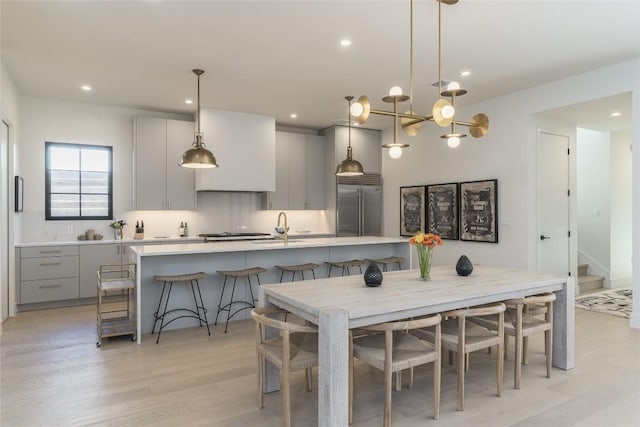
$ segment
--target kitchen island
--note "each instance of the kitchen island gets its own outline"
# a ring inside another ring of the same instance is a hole
[[[323,262],[353,259],[378,258],[390,256],[399,256],[405,258],[402,269],[410,268],[410,247],[406,239],[383,237],[336,237],[289,240],[287,246],[280,240],[172,244],[147,246],[129,246],[128,251],[129,260],[137,264],[137,341],[141,342],[143,334],[151,332],[154,319],[153,315],[158,303],[162,286],[153,279],[154,275],[171,275],[204,272],[208,274],[208,278],[200,281],[200,285],[209,323],[214,322],[222,288],[223,277],[215,272],[219,270],[233,270],[259,266],[268,270],[260,276],[261,284],[279,283],[281,271],[274,266],[308,263],[322,264],[316,271],[316,277],[326,277],[327,269]],[[176,287],[172,293],[170,306],[189,307],[193,306],[193,296],[187,288]],[[167,329],[174,329],[197,326],[197,322],[192,319],[179,319],[171,324]],[[245,284],[239,281],[235,299],[247,300],[251,298]],[[237,320],[249,317],[249,310],[244,310],[231,320]],[[254,294],[257,298],[258,290],[254,288]],[[232,325],[228,332],[233,333]]]

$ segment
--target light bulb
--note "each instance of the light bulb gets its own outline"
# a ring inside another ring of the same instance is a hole
[[[449,137],[447,143],[450,148],[457,148],[460,144],[460,138],[456,136],[451,136],[453,137]]]
[[[447,90],[450,91],[456,90],[460,89],[460,86],[458,82],[452,81],[447,86]]]
[[[451,105],[450,104],[445,106],[441,109],[441,114],[444,119],[448,119],[452,118],[455,114],[455,108]]]
[[[401,157],[402,153],[402,148],[398,146],[392,146],[389,150],[389,156],[393,159],[397,159]]]
[[[393,86],[389,91],[389,96],[399,96],[403,94],[403,93],[402,89],[398,86]]]
[[[355,103],[353,103],[350,108],[350,112],[352,116],[359,116],[363,113],[364,109],[363,105],[361,103],[357,102]]]

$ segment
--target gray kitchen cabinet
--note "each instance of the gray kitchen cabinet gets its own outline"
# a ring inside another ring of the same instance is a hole
[[[381,163],[382,147],[381,132],[377,130],[364,129],[358,128],[351,128],[351,144],[353,152],[353,158],[361,163],[365,173],[381,173]],[[334,129],[335,153],[335,165],[333,165],[334,171],[338,164],[346,158],[349,139],[348,134],[348,127],[342,126],[336,126],[329,129]]]
[[[133,205],[135,210],[195,210],[195,174],[193,170],[179,166],[183,152],[188,149],[194,137],[194,123],[189,121],[171,120],[149,117],[137,116],[134,122],[134,201]]]
[[[79,290],[79,251],[78,246],[47,246],[45,247],[37,247],[21,248],[19,256],[19,304],[26,304],[73,299],[78,298]]]
[[[276,132],[276,191],[265,194],[264,208],[276,210],[282,209],[301,210],[324,210],[324,137],[313,135],[285,132]]]
[[[79,298],[97,297],[97,287],[96,283],[97,277],[97,271],[102,264],[107,264],[118,265],[122,263],[122,255],[124,248],[124,244],[100,244],[96,245],[83,245],[80,254],[80,275]]]

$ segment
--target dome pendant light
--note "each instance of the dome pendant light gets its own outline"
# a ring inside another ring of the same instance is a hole
[[[188,168],[214,168],[218,167],[215,157],[212,152],[206,149],[203,140],[203,134],[200,130],[200,77],[204,72],[204,70],[198,69],[192,69],[193,73],[197,75],[197,131],[195,134],[194,141],[191,148],[190,148],[182,155],[182,159],[180,166]]]
[[[364,175],[364,171],[361,163],[353,159],[351,143],[351,117],[350,113],[351,107],[351,101],[353,100],[353,96],[346,96],[345,98],[348,102],[349,106],[348,113],[348,140],[347,155],[346,159],[341,162],[337,167],[335,175],[338,176],[359,176]]]

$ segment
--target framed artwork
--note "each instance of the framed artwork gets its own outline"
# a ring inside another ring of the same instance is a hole
[[[400,235],[409,237],[414,236],[416,233],[425,231],[425,186],[410,186],[408,187],[400,187]]]
[[[490,180],[469,182],[460,183],[460,234],[461,240],[494,243],[498,243],[498,231],[497,226],[498,222],[497,201],[497,179]]]
[[[23,192],[23,178],[19,176],[15,176],[14,180],[15,190],[15,212],[23,212],[23,201],[24,197]]]
[[[426,190],[426,200],[427,206],[426,210],[427,216],[427,232],[436,234],[445,239],[459,240],[458,203],[458,183],[448,183],[446,184],[427,185]]]

